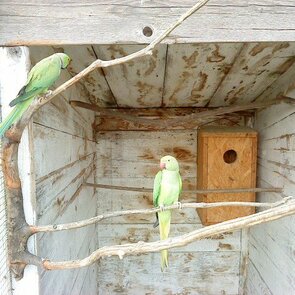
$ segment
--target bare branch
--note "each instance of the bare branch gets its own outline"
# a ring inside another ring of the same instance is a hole
[[[141,214],[153,214],[162,210],[159,208],[152,208],[150,209],[145,209],[125,210],[102,214],[85,220],[63,224],[58,225],[34,226],[30,226],[32,233],[45,232],[50,232],[66,230],[84,227],[98,222],[104,219],[114,218],[119,216]],[[183,208],[209,208],[229,206],[234,207],[238,206],[257,207],[276,207],[285,203],[287,199],[281,199],[283,200],[273,203],[266,203],[244,202],[226,202],[204,203],[182,203],[181,206]],[[179,206],[177,204],[169,206],[165,206],[163,210],[170,210],[179,209]]]
[[[283,189],[281,188],[238,188],[236,189],[213,189],[191,190],[182,190],[182,193],[200,194],[215,193],[235,193],[256,192],[273,192],[282,193]],[[150,188],[138,187],[118,186],[112,185],[100,184],[86,183],[88,182],[82,184],[85,186],[107,189],[116,190],[130,191],[141,192],[151,192],[154,190]]]
[[[136,255],[146,253],[157,252],[161,250],[166,249],[184,246],[194,241],[206,238],[215,235],[230,231],[234,231],[243,228],[275,220],[291,215],[295,213],[295,200],[293,197],[285,198],[285,204],[249,216],[238,218],[202,228],[180,236],[172,238],[169,238],[163,241],[151,242],[148,243],[142,242],[131,244],[108,246],[100,248],[84,259],[58,262],[53,262],[49,260],[43,260],[43,267],[48,270],[67,269],[78,268],[87,266],[104,257],[117,256],[121,259],[126,255]]]

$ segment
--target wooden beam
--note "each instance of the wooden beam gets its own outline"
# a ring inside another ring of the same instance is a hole
[[[29,5],[24,0],[15,0],[11,1],[0,1],[0,25],[1,29],[0,44],[13,46],[22,45],[86,44],[111,44],[150,43],[183,13],[198,1],[194,0],[154,1],[149,0],[143,1],[136,0],[130,1],[120,0],[98,1],[89,1],[73,0],[69,3],[61,0],[54,1],[54,6],[50,0],[45,1],[31,0]],[[250,1],[240,0],[211,0],[206,7],[202,8],[199,13],[194,15],[172,35],[166,38],[166,42],[175,43],[212,42],[243,42],[266,41],[295,41],[295,7],[292,1],[280,0],[273,1],[265,0],[254,0]],[[144,35],[144,27],[150,27],[152,32],[150,37]]]
[[[281,188],[242,188],[238,189],[218,189],[196,190],[184,190],[181,192],[186,193],[194,194],[217,193],[237,193],[254,192],[258,193],[259,192],[273,192],[282,193],[283,189]],[[130,191],[141,192],[149,192],[149,193],[153,191],[154,190],[150,188],[138,187],[118,186],[101,184],[85,183],[82,185],[98,188],[116,190]]]
[[[78,101],[70,101],[71,105],[91,110],[100,114],[99,118],[101,122],[97,124],[96,131],[103,131],[114,130],[113,127],[108,127],[108,124],[114,124],[114,120],[120,119],[120,125],[116,124],[120,130],[158,130],[181,129],[192,129],[209,123],[226,117],[226,115],[237,112],[253,110],[262,108],[283,102],[291,103],[294,101],[287,98],[282,99],[270,100],[267,101],[250,103],[245,105],[236,105],[209,109],[205,109],[204,111],[189,109],[190,113],[184,114],[183,113],[175,118],[148,119],[137,114],[131,114],[123,109],[115,109],[99,108],[98,106]],[[103,124],[104,128],[100,128],[100,124]],[[166,112],[165,107],[162,112]],[[108,122],[105,124],[104,120]]]

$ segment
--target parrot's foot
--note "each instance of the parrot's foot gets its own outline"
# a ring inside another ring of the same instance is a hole
[[[165,209],[165,206],[163,205],[159,205],[159,208],[162,213]]]
[[[53,91],[51,90],[49,90],[46,92],[45,99],[47,99],[52,95]]]
[[[180,202],[175,202],[174,204],[178,206],[177,207],[180,211],[182,208],[182,203]]]

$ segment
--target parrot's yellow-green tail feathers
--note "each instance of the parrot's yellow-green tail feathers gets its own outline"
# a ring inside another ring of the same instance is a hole
[[[168,262],[168,250],[162,250],[161,253],[161,271],[163,272],[166,267],[167,269],[169,265]]]
[[[19,115],[19,111],[17,107],[15,107],[12,111],[5,119],[0,125],[0,138],[2,138],[7,130],[8,130],[13,123],[18,119]]]

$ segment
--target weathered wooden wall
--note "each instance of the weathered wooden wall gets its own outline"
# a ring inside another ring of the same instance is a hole
[[[0,40],[0,45],[84,44],[144,43],[148,43],[161,33],[192,6],[197,3],[197,0],[173,0],[168,1],[158,0],[115,0],[105,1],[75,0],[68,2],[57,0],[52,1],[46,0],[32,0],[29,4],[23,0],[0,1],[0,25],[1,29]],[[167,38],[167,42],[222,42],[285,41],[295,41],[295,9],[293,0],[221,0],[211,0],[207,5],[188,19]],[[148,25],[153,31],[152,37],[146,37],[143,33],[143,29]]]
[[[239,285],[241,238],[241,231],[225,234],[199,241],[182,248],[170,250],[170,265],[167,272],[161,274],[160,263],[160,253],[153,253],[140,256],[126,257],[122,260],[116,257],[108,258],[100,261],[98,265],[98,282],[99,294],[205,294],[209,295],[226,294],[237,294]],[[159,169],[159,161],[162,156],[168,154],[174,155],[179,161],[183,180],[184,189],[194,189],[196,182],[196,176],[197,130],[186,130],[184,131],[150,132],[134,131],[125,131],[101,133],[97,133],[97,183],[127,186],[152,187],[154,177]],[[132,215],[106,220],[98,225],[98,247],[141,241],[155,241],[159,239],[159,230],[152,227],[155,217],[150,215],[138,216]],[[99,189],[97,191],[98,213],[116,210],[152,207],[152,194]],[[196,211],[192,210],[174,211],[172,217],[171,236],[177,236],[202,227]],[[196,201],[196,196],[183,194],[181,201]]]
[[[249,244],[249,256],[246,285],[246,294],[250,295],[269,294],[295,294],[295,258],[294,254],[295,244],[295,215],[281,220],[257,226],[250,229]],[[285,196],[295,196],[295,135],[294,131],[295,121],[295,107],[288,105],[281,105],[272,107],[257,113],[256,127],[259,133],[258,178],[258,186],[267,187],[283,187]],[[258,196],[259,201],[265,202],[278,200],[281,197],[273,193],[263,193]]]
[[[95,160],[96,154],[91,125],[94,120],[94,115],[90,112],[74,109],[68,102],[71,97],[81,98],[82,92],[80,91],[81,85],[77,84],[45,106],[34,116],[32,150],[36,188],[36,224],[49,224],[69,222],[94,216],[96,212],[96,197],[94,189],[82,187],[84,181],[94,181],[95,169]],[[91,226],[80,229],[55,233],[37,234],[37,254],[43,257],[47,257],[53,260],[62,260],[82,258],[86,256],[97,247],[96,226]],[[41,270],[40,277],[40,294],[96,294],[96,264],[88,268],[46,272]],[[41,48],[36,47],[30,48],[31,58],[33,63],[53,53],[50,48]],[[70,78],[70,73],[64,70],[58,84]]]

